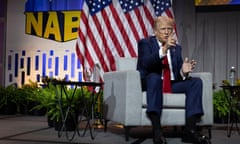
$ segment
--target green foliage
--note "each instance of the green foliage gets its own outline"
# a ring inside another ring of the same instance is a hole
[[[213,96],[213,101],[214,111],[214,115],[219,117],[223,117],[227,116],[227,115],[229,111],[229,104],[227,99],[225,95],[223,90],[222,89],[220,90],[214,91]]]
[[[39,102],[38,105],[37,105],[30,110],[39,110],[45,108],[48,110],[49,109],[52,107],[53,103],[55,104],[56,99],[56,95],[55,88],[52,84],[49,84],[48,87],[42,88],[40,88],[35,91],[34,90],[34,95],[36,96],[32,97],[31,101],[37,101]]]
[[[49,82],[47,87],[38,89],[36,96],[36,97],[40,103],[31,110],[46,108],[47,110],[47,115],[51,117],[49,119],[59,121],[61,118],[61,114],[59,102],[59,96],[62,95],[61,102],[63,112],[66,112],[69,105],[71,108],[69,112],[71,116],[72,115],[73,115],[81,109],[84,104],[89,102],[92,93],[89,91],[87,87],[82,87],[75,90],[74,89],[69,87],[70,86],[62,86],[65,88],[61,88],[60,85],[55,85],[54,86],[52,82]]]
[[[21,89],[17,88],[18,87],[14,85],[10,85],[6,87],[1,87],[0,90],[1,97],[0,98],[0,108],[1,108],[5,106],[11,105],[11,104],[16,106],[16,112],[19,112],[20,110],[20,103],[21,105],[24,101],[25,103],[25,96],[27,95],[27,91],[25,91]]]
[[[214,91],[213,96],[214,115],[215,116],[219,117],[223,117],[227,116],[228,112],[229,114],[230,106],[229,99],[225,96],[230,96],[230,92],[228,90],[224,91],[226,92],[226,95],[225,94],[223,89],[219,89],[221,90]],[[239,102],[238,97],[233,96],[231,102],[233,112],[238,113],[236,114],[240,115],[240,111],[238,106],[239,104]]]
[[[32,103],[36,103],[38,105],[36,105],[30,110],[29,111],[37,110],[46,109],[46,115],[50,116],[52,120],[54,120],[53,119],[58,121],[61,119],[61,115],[59,103],[59,95],[62,94],[62,98],[61,102],[63,109],[64,113],[66,111],[68,106],[70,105],[71,109],[69,114],[73,114],[80,111],[86,103],[87,105],[87,109],[91,109],[90,100],[92,93],[88,87],[78,87],[74,92],[74,89],[70,86],[64,86],[65,91],[59,87],[61,86],[59,85],[53,85],[53,81],[57,79],[49,79],[47,76],[44,80],[44,88],[39,88],[37,82],[34,82],[30,81],[29,84],[24,85],[20,88],[14,85],[10,85],[6,87],[4,87],[0,86],[0,109],[5,106],[9,105],[11,103],[15,104],[17,108],[17,112],[20,112],[20,107],[23,106],[27,106]],[[99,111],[99,105],[101,110],[102,106],[102,96],[103,94],[101,90],[99,97],[100,97],[100,102],[94,95],[96,101],[95,105],[95,112]],[[74,95],[74,97],[71,96]],[[71,105],[70,103],[71,100]]]

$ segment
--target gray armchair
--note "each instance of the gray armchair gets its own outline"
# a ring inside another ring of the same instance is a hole
[[[127,141],[129,137],[129,131],[131,127],[138,126],[151,126],[151,122],[146,115],[146,93],[141,91],[140,75],[136,68],[137,58],[119,58],[117,62],[117,71],[112,72],[108,72],[104,74],[104,103],[105,107],[104,112],[104,117],[106,121],[105,128],[107,128],[107,121],[113,121],[119,123],[123,125],[125,129],[125,137]],[[163,105],[164,107],[162,111],[161,124],[164,126],[185,126],[185,94],[179,94],[173,93],[171,94],[164,94],[163,101]],[[199,125],[207,126],[209,131],[209,135],[211,138],[211,126],[213,123],[213,115],[212,92],[212,77],[211,73],[205,72],[199,73],[191,73],[191,77],[200,77],[203,82],[203,101],[204,115]]]

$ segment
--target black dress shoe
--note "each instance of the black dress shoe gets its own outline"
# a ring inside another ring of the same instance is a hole
[[[154,131],[153,140],[154,144],[167,144],[167,141],[166,140],[160,131]]]
[[[158,137],[153,139],[154,143],[155,144],[167,144],[167,143],[166,139],[162,136],[160,136]]]
[[[210,144],[210,141],[208,137],[203,135],[196,131],[192,130],[186,130],[183,135],[182,140],[182,142],[187,143],[202,144]]]

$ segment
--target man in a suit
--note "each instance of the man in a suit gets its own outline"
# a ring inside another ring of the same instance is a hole
[[[167,17],[160,16],[156,18],[153,28],[155,35],[139,41],[138,44],[138,55],[137,70],[140,72],[143,91],[146,91],[147,95],[147,114],[152,123],[153,135],[153,140],[155,144],[161,143],[165,144],[167,142],[162,135],[161,128],[160,120],[162,109],[162,101],[164,92],[181,93],[186,93],[186,126],[182,140],[183,142],[194,143],[200,143],[205,137],[196,131],[196,124],[200,119],[203,114],[202,101],[202,82],[200,78],[191,78],[187,75],[195,68],[196,62],[193,60],[189,60],[188,58],[182,59],[181,50],[181,46],[176,43],[176,37],[174,31],[174,21]],[[171,77],[170,86],[166,92],[163,88],[168,87],[162,82],[165,80],[163,74],[167,65],[170,70],[170,79]],[[166,57],[168,64],[163,62]]]

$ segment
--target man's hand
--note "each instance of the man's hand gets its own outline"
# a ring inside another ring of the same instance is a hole
[[[167,40],[166,43],[163,44],[162,52],[165,54],[166,54],[168,49],[171,47],[175,47],[176,45],[177,40],[176,39],[176,35],[174,32],[169,35]]]
[[[188,74],[188,73],[192,72],[192,71],[195,67],[197,62],[193,61],[195,60],[188,61],[190,60],[186,57],[183,63],[182,67],[182,71],[184,75]]]

